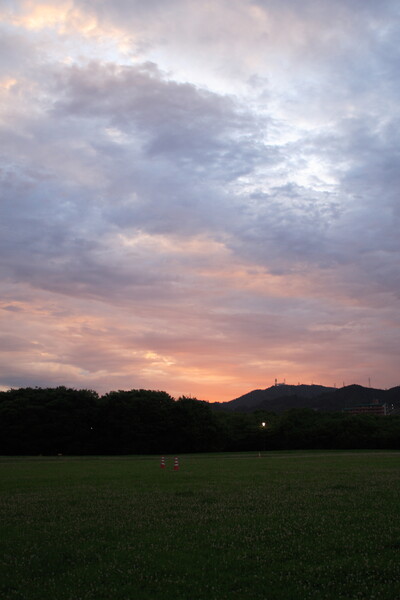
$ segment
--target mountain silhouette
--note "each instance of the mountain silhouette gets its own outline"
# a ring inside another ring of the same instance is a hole
[[[212,406],[214,410],[230,412],[253,412],[257,410],[264,410],[279,413],[292,408],[310,408],[320,411],[341,411],[362,404],[387,403],[389,412],[397,412],[400,408],[400,387],[384,390],[364,387],[359,385],[350,385],[338,389],[319,385],[293,385],[279,384],[263,390],[259,389],[250,392],[230,401],[222,403],[214,403]]]

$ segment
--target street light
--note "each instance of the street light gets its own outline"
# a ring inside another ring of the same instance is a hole
[[[266,445],[265,434],[262,435],[263,447],[264,452],[266,448]],[[261,425],[261,426],[264,431],[267,424],[266,422],[262,422]]]

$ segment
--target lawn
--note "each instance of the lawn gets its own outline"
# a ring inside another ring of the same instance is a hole
[[[5,600],[268,600],[393,600],[400,597],[400,522],[398,518],[400,482],[400,453],[391,452],[273,452],[262,454],[180,456],[180,471],[173,471],[173,459],[168,456],[166,470],[160,469],[160,457],[32,458],[0,458],[0,503],[2,530],[0,541],[0,599]]]

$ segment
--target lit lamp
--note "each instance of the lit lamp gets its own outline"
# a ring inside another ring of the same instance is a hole
[[[263,439],[263,444],[264,448],[263,448],[265,451],[265,437],[264,433],[262,437]],[[266,426],[266,422],[262,422],[261,424],[262,428],[265,428]],[[260,457],[260,454],[259,455]]]

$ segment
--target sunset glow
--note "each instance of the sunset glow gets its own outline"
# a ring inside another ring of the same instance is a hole
[[[35,2],[10,0],[0,7],[1,35],[0,69],[1,203],[0,388],[61,385],[105,391],[136,388],[164,390],[176,397],[185,394],[211,401],[228,401],[253,389],[270,387],[276,378],[290,383],[357,384],[386,388],[399,385],[400,320],[399,75],[397,64],[400,9],[394,0],[382,3],[317,0],[222,0],[216,3],[103,0],[91,3],[81,0]]]

